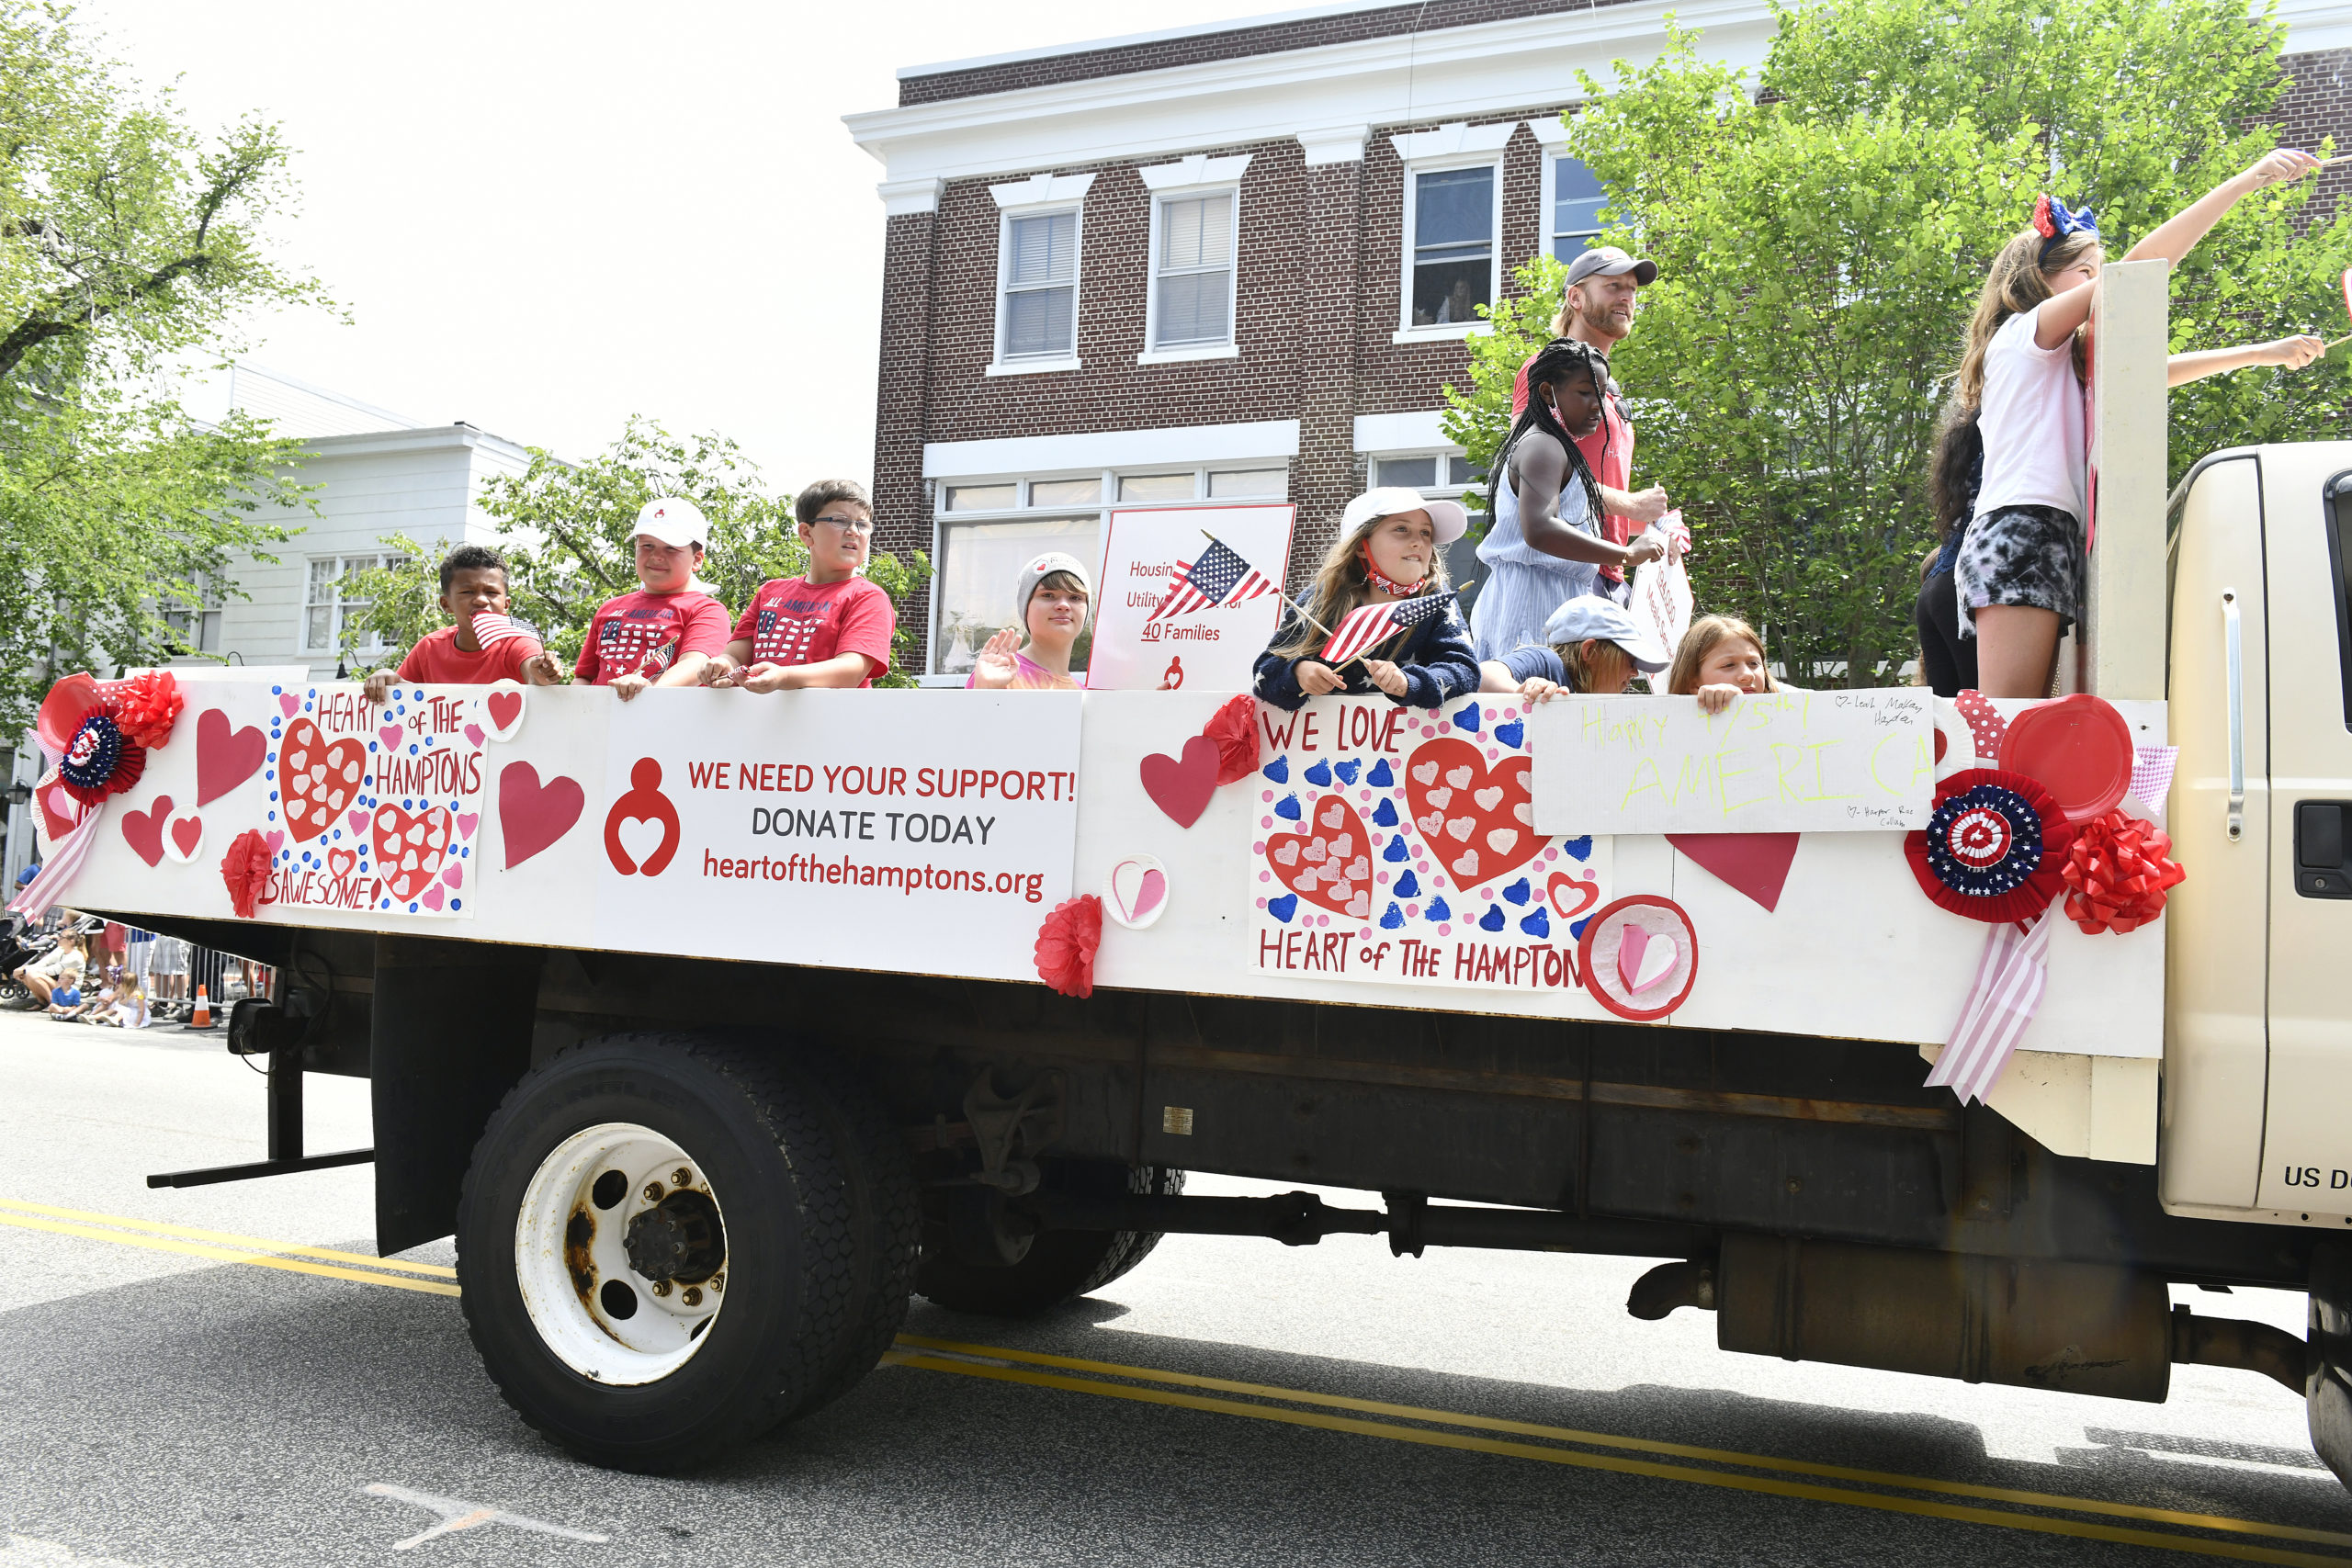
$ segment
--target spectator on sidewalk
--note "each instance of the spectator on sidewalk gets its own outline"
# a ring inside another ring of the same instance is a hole
[[[54,1004],[62,992],[71,997],[66,1006],[78,1005],[86,962],[84,939],[78,931],[70,925],[60,933],[57,943],[49,954],[15,971],[14,977],[22,982],[45,1007]]]

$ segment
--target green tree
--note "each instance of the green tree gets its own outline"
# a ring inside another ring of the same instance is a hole
[[[808,555],[797,538],[791,495],[775,495],[733,441],[716,434],[675,438],[653,422],[638,416],[604,454],[574,465],[535,447],[524,474],[492,478],[479,503],[495,520],[498,546],[509,560],[514,615],[538,629],[548,648],[568,665],[576,658],[595,612],[605,600],[637,587],[631,540],[639,510],[655,496],[684,496],[703,511],[712,536],[701,578],[719,602],[739,612],[763,581],[800,575]],[[395,567],[354,574],[345,580],[345,596],[368,600],[368,609],[345,622],[345,662],[357,674],[369,667],[358,650],[380,637],[393,661],[421,637],[446,623],[437,603],[440,547],[395,534],[381,542],[403,558]],[[932,575],[928,558],[918,550],[909,562],[877,550],[865,573],[899,605]],[[902,623],[895,637],[893,669],[877,685],[913,685],[904,668],[915,634]]]
[[[1925,484],[1932,430],[1985,268],[2042,190],[2096,206],[2111,254],[2277,144],[2280,29],[2231,0],[1989,0],[1960,8],[1935,0],[1855,0],[1855,4],[1775,5],[1775,39],[1757,76],[1699,58],[1696,33],[1670,27],[1668,47],[1651,66],[1617,65],[1615,85],[1569,121],[1569,146],[1611,192],[1611,242],[1638,245],[1662,270],[1612,367],[1635,398],[1641,483],[1660,482],[1685,510],[1698,544],[1691,565],[1702,605],[1748,614],[1798,681],[1883,682],[1917,646],[1909,617],[1920,557],[1933,543]],[[2336,320],[2335,279],[2352,256],[2352,211],[2315,221],[2312,181],[2245,200],[2174,275],[2173,347],[2214,346],[2325,327]],[[2251,369],[2185,389],[2170,400],[2174,474],[2216,446],[2332,434],[2345,396],[2338,363],[2297,373]],[[1492,338],[1474,345],[1473,389],[1450,393],[1449,428],[1479,460],[1490,459],[1506,431],[1509,378],[1536,344],[1560,294],[1560,269],[1547,260],[1528,267]]]
[[[169,389],[187,361],[232,347],[239,321],[284,304],[321,301],[320,286],[273,259],[271,225],[293,196],[287,150],[274,126],[250,119],[207,141],[188,125],[168,93],[147,95],[74,29],[69,7],[33,0],[0,0],[0,726],[20,729],[56,671],[85,666],[104,672],[176,651],[164,615],[200,603],[208,583],[223,583],[231,552],[258,552],[289,532],[264,518],[304,504],[305,490],[288,474],[295,448],[246,417],[209,425],[187,418]]]

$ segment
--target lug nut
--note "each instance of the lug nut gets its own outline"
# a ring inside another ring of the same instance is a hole
[[[685,1305],[691,1307],[699,1305],[702,1298],[702,1292],[699,1288],[689,1286],[681,1292],[681,1302]]]
[[[648,1202],[659,1202],[664,1195],[664,1188],[660,1181],[648,1182],[643,1191],[643,1198]]]
[[[672,1179],[673,1186],[679,1189],[690,1188],[693,1184],[694,1175],[690,1168],[681,1167],[673,1173]]]
[[[725,1273],[721,1271],[711,1276],[707,1282],[708,1290],[715,1294],[722,1292],[725,1281]]]
[[[663,1280],[653,1281],[650,1287],[651,1293],[658,1297],[665,1297],[669,1295],[672,1287],[670,1281]]]

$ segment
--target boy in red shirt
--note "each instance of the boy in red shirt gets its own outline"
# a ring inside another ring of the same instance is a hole
[[[703,682],[707,665],[727,647],[728,616],[720,603],[695,586],[695,574],[706,557],[707,525],[697,507],[684,498],[659,497],[641,507],[632,541],[640,589],[606,601],[594,615],[573,674],[592,684],[607,685],[625,702],[651,686],[691,686]]]
[[[872,510],[865,490],[853,480],[826,480],[807,487],[795,501],[799,537],[810,555],[804,577],[765,581],[736,626],[723,655],[712,663],[710,683],[760,693],[807,687],[866,687],[889,669],[896,610],[885,591],[857,574],[868,560],[873,526]]]
[[[514,630],[484,646],[475,617],[488,614],[502,623],[510,613],[507,564],[496,549],[479,544],[461,544],[450,551],[440,565],[440,605],[455,623],[418,640],[395,670],[378,670],[365,681],[367,700],[382,705],[393,684],[469,684],[511,680],[531,684],[558,684],[565,679],[560,666],[536,637]]]

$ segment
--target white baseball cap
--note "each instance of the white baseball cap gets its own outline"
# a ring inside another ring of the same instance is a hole
[[[707,526],[705,517],[692,501],[678,497],[657,497],[641,506],[631,537],[642,536],[672,547],[707,545]]]
[[[1462,538],[1467,528],[1467,513],[1457,501],[1427,499],[1417,490],[1399,486],[1376,488],[1354,498],[1346,507],[1341,521],[1341,535],[1346,537],[1367,522],[1415,511],[1426,512],[1433,523],[1436,543],[1442,547]]]

